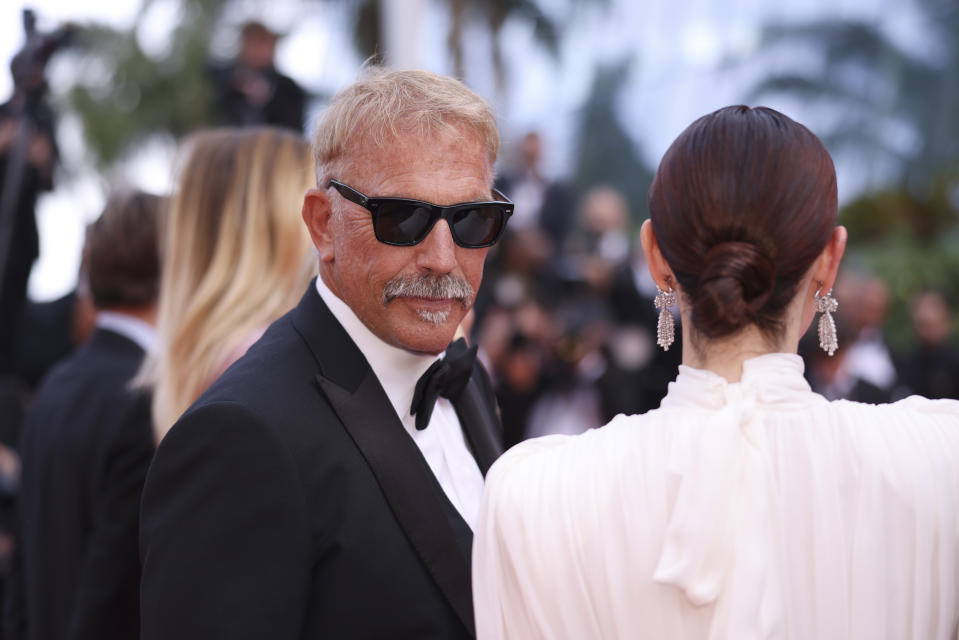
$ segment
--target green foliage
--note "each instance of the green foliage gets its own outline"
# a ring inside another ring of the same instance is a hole
[[[949,176],[941,176],[932,183],[936,186],[922,198],[905,189],[887,189],[861,197],[845,206],[840,213],[840,222],[848,227],[850,239],[845,264],[850,268],[874,274],[882,278],[890,287],[891,305],[886,328],[887,340],[895,350],[902,351],[912,348],[914,341],[908,305],[917,293],[927,290],[936,290],[942,293],[953,309],[959,308],[959,212],[950,197],[959,187],[959,181]]]
[[[889,344],[900,351],[911,347],[914,339],[908,309],[909,302],[918,292],[932,288],[944,294],[953,310],[959,308],[959,216],[956,197],[959,193],[959,66],[959,4],[953,0],[914,0],[929,46],[923,56],[895,44],[878,22],[825,20],[801,25],[770,25],[763,33],[767,55],[782,47],[807,54],[790,56],[803,63],[762,80],[754,93],[789,95],[826,108],[834,118],[831,127],[821,132],[824,143],[842,160],[862,162],[861,171],[874,164],[892,167],[890,183],[845,205],[839,219],[850,231],[846,266],[880,276],[889,284],[892,299],[886,330]]]
[[[933,52],[922,57],[896,44],[879,25],[868,21],[822,20],[799,25],[777,24],[766,26],[763,38],[767,55],[782,47],[806,53],[791,57],[803,63],[801,67],[786,69],[762,80],[754,89],[754,95],[784,94],[831,107],[835,120],[829,128],[820,132],[823,140],[831,150],[868,160],[875,156],[892,165],[894,180],[921,191],[928,187],[928,180],[959,157],[959,43],[954,34],[959,30],[959,6],[952,0],[926,0],[917,2]],[[910,141],[891,144],[889,133],[891,127],[907,131]]]
[[[94,159],[100,167],[106,167],[123,157],[124,152],[151,135],[165,133],[180,136],[196,128],[211,124],[208,68],[211,35],[226,17],[233,0],[180,0],[181,15],[167,51],[162,55],[148,55],[138,44],[137,32],[142,26],[153,0],[143,0],[139,18],[130,30],[118,30],[99,25],[89,25],[83,28],[76,81],[64,96],[66,107],[79,115],[83,123],[86,141]],[[561,28],[532,0],[445,0],[454,18],[448,42],[455,62],[462,66],[464,22],[469,16],[478,16],[487,23],[493,38],[492,63],[499,87],[505,86],[505,69],[500,32],[507,20],[513,18],[531,23],[536,40],[553,55],[558,52]],[[382,53],[380,28],[381,0],[356,0],[353,21],[355,47],[365,57]],[[567,0],[570,8],[587,0]],[[599,4],[609,0],[590,0]]]
[[[950,196],[959,184],[947,176],[940,176],[932,180],[930,188],[920,196],[903,188],[888,188],[858,198],[843,208],[842,219],[852,235],[863,242],[877,241],[889,235],[911,236],[917,243],[932,244],[955,228],[959,220]]]
[[[99,25],[88,25],[81,28],[78,70],[76,80],[65,96],[67,106],[79,115],[83,123],[86,142],[99,166],[105,167],[120,159],[125,151],[152,134],[167,133],[180,136],[198,127],[210,124],[211,118],[208,90],[209,35],[226,0],[184,0],[182,7],[183,16],[173,33],[168,53],[160,57],[149,56],[139,45],[136,34],[143,15],[132,30],[122,31]]]

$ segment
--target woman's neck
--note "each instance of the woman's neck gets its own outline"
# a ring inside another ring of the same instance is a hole
[[[683,325],[683,344],[682,363],[693,368],[710,371],[722,377],[731,383],[741,381],[744,360],[767,354],[780,352],[795,353],[798,347],[798,337],[794,342],[787,336],[777,344],[771,341],[754,325],[747,327],[735,335],[718,340],[705,338],[701,335],[690,335],[695,332],[690,328],[690,324],[687,320]]]
[[[694,330],[690,310],[682,294],[678,291],[683,343],[682,363],[693,368],[710,371],[724,378],[729,382],[740,382],[745,360],[771,353],[797,353],[800,339],[808,328],[814,316],[814,308],[812,275],[808,274],[799,283],[796,294],[789,304],[780,320],[781,328],[773,334],[765,334],[755,325],[749,325],[734,335],[719,339],[710,339]]]

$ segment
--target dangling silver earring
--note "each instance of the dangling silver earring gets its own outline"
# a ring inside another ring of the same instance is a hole
[[[818,295],[822,292],[822,283],[819,283],[820,287],[814,296],[816,312],[822,313],[818,323],[819,346],[831,357],[838,348],[838,345],[835,322],[831,314],[837,311],[838,307],[838,301],[831,295],[831,291],[822,296]]]
[[[675,324],[673,315],[670,309],[676,302],[676,296],[674,292],[671,288],[667,291],[661,290],[657,284],[657,294],[654,300],[654,307],[660,311],[658,319],[657,332],[657,344],[665,350],[666,352],[675,340]]]

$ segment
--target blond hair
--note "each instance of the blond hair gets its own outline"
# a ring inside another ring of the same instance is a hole
[[[158,442],[181,414],[237,355],[238,349],[297,302],[316,269],[308,233],[299,216],[303,194],[312,186],[310,147],[300,136],[274,128],[206,130],[195,135],[186,143],[189,150],[163,231],[163,265],[157,325],[159,351],[145,362],[138,381],[153,388],[153,418]]]
[[[426,140],[438,133],[460,133],[462,129],[475,135],[485,146],[490,166],[495,162],[499,147],[499,137],[494,115],[488,103],[457,79],[421,70],[404,70],[392,71],[371,65],[365,69],[364,77],[337,93],[316,123],[313,140],[313,148],[317,182],[322,187],[335,172],[333,165],[343,157],[348,145],[361,139],[382,148],[401,134],[419,136]]]

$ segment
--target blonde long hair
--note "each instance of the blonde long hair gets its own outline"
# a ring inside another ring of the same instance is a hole
[[[309,235],[299,215],[304,192],[314,185],[309,143],[295,134],[272,128],[218,129],[196,133],[187,143],[188,153],[163,233],[163,266],[157,325],[159,349],[143,366],[139,383],[153,388],[153,419],[158,442],[176,420],[237,355],[237,350],[296,303],[316,270]]]

